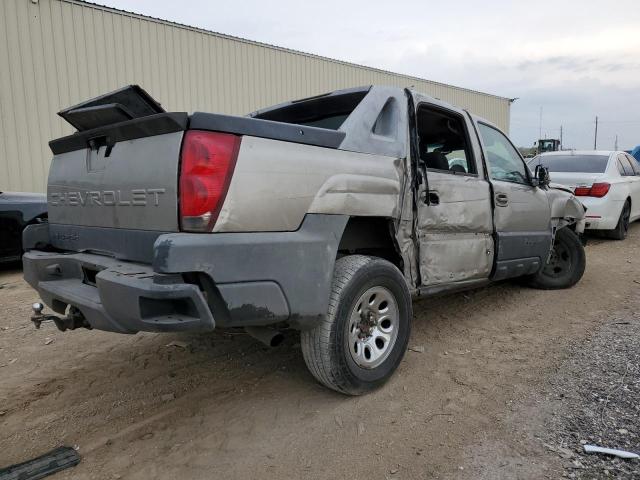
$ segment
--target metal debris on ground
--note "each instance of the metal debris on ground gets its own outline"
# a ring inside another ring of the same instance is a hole
[[[60,471],[77,465],[80,461],[80,455],[71,447],[61,446],[39,457],[25,462],[0,469],[0,480],[37,480],[53,474]]]
[[[584,449],[586,453],[601,453],[615,456],[626,459],[635,459],[640,458],[640,455],[634,453],[621,450],[602,447],[597,446],[593,445],[584,445]]]

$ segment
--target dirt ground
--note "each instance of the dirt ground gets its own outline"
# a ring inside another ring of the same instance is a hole
[[[365,397],[347,398],[317,385],[305,368],[296,334],[291,334],[283,346],[270,350],[244,334],[142,334],[127,336],[87,330],[62,333],[49,324],[36,331],[27,319],[36,294],[25,285],[17,268],[0,271],[0,467],[23,461],[63,444],[77,447],[83,459],[79,466],[56,475],[55,479],[243,478],[364,478],[368,479],[433,478],[605,478],[610,474],[633,479],[639,464],[580,454],[582,442],[640,450],[638,343],[640,302],[635,292],[640,288],[640,225],[635,225],[625,242],[592,239],[587,249],[587,269],[583,280],[569,291],[537,291],[509,282],[467,293],[416,302],[411,347],[394,378],[383,388]]]

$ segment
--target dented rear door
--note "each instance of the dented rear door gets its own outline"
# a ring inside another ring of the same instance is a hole
[[[480,147],[468,117],[463,111],[429,98],[416,95],[416,117],[419,135],[420,153],[419,165],[426,175],[428,182],[428,192],[424,181],[418,188],[417,229],[419,240],[419,263],[422,287],[436,287],[468,282],[486,280],[490,275],[493,263],[493,224],[491,204],[490,186],[484,174],[480,154]],[[425,112],[440,113],[451,116],[452,128],[458,129],[467,147],[455,150],[437,143],[439,125],[444,120],[430,120],[424,116]],[[441,152],[447,160],[438,165],[432,162],[433,155]]]

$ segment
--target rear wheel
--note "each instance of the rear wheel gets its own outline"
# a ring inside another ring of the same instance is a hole
[[[619,240],[623,240],[627,237],[629,226],[630,221],[631,205],[628,199],[624,205],[622,210],[617,224],[615,229],[609,231],[608,236],[613,239]]]
[[[582,277],[586,266],[586,258],[584,248],[578,237],[573,231],[568,228],[562,228],[556,232],[554,243],[548,262],[544,266],[538,273],[532,276],[529,282],[531,287],[543,289],[562,289],[571,287],[577,283]]]
[[[393,264],[380,258],[357,255],[341,257],[336,261],[327,317],[313,329],[301,332],[301,347],[306,364],[316,379],[327,387],[348,395],[360,395],[382,385],[393,373],[401,361],[406,350],[410,332],[410,321],[412,314],[411,298],[403,275]]]

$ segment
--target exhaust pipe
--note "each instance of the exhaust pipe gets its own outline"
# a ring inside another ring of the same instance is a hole
[[[271,328],[265,327],[253,326],[249,326],[244,328],[245,332],[254,338],[258,340],[264,344],[270,347],[275,347],[281,344],[284,339],[284,335],[279,331]]]

